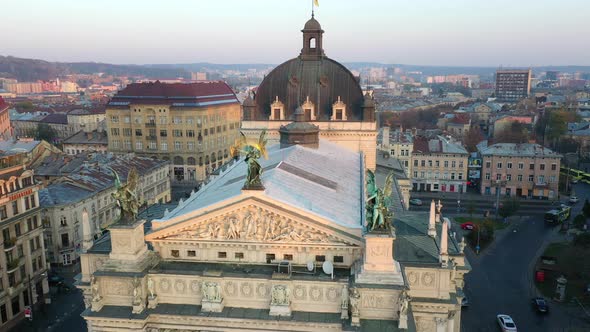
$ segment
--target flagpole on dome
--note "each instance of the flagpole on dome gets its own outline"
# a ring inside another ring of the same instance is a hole
[[[319,0],[312,0],[312,19],[314,16],[314,7],[317,6],[319,7]]]

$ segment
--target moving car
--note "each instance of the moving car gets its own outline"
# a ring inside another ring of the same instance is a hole
[[[571,196],[569,199],[569,203],[575,204],[576,203],[579,201],[578,197],[574,195],[575,196]]]
[[[532,304],[536,311],[540,313],[548,313],[549,307],[548,309],[548,305],[545,299],[541,297],[537,297],[537,298],[532,299]]]
[[[421,200],[416,198],[412,198],[414,199],[410,199],[409,204],[410,202],[410,205],[422,206],[423,204]]]
[[[517,329],[515,324],[511,317],[508,315],[502,314],[498,314],[497,316],[497,320],[500,327],[503,332],[517,332]]]
[[[472,222],[466,222],[461,224],[461,228],[465,230],[473,230],[475,228],[475,224]]]

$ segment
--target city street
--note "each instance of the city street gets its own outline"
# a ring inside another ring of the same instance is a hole
[[[563,240],[565,236],[558,233],[558,228],[548,227],[544,224],[542,216],[532,216],[528,219],[513,221],[507,229],[500,231],[495,242],[478,257],[470,250],[465,251],[473,270],[465,278],[465,292],[470,302],[470,307],[462,309],[462,331],[498,331],[496,315],[501,313],[511,315],[520,331],[587,331],[590,327],[590,320],[586,319],[581,310],[571,303],[559,304],[549,300],[550,312],[547,316],[538,315],[533,311],[530,301],[537,293],[533,281],[533,268],[537,257],[539,257],[548,243]],[[572,218],[580,212],[585,198],[590,196],[590,185],[579,184],[574,188],[581,201],[573,207]]]
[[[63,291],[59,292],[55,287],[50,288],[52,303],[43,307],[38,310],[33,312],[33,320],[24,319],[10,331],[19,332],[64,331],[73,332],[82,332],[87,331],[86,321],[80,315],[84,308],[82,294],[78,289],[73,286],[74,279],[73,278],[79,271],[68,269],[63,270],[61,269],[56,272],[61,276],[65,278],[65,284],[71,288],[69,292]]]

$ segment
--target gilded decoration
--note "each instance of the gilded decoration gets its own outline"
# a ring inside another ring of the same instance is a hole
[[[346,245],[352,244],[330,234],[263,209],[251,206],[213,219],[198,222],[198,223],[180,231],[180,233],[163,237],[167,239],[210,240],[215,240],[247,242],[269,242],[292,243],[320,243]]]

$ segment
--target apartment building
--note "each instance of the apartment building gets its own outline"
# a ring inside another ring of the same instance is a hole
[[[495,94],[498,101],[515,102],[521,99],[528,97],[531,87],[531,82],[532,72],[530,68],[526,70],[497,70],[496,75],[496,81]]]
[[[460,143],[441,136],[433,139],[429,139],[425,137],[419,136],[414,138],[412,158],[412,191],[447,192],[465,192],[468,175],[468,152]]]
[[[47,269],[45,256],[38,195],[39,186],[33,179],[33,171],[25,168],[27,160],[26,153],[18,152],[3,151],[0,157],[0,228],[2,232],[2,238],[0,260],[0,330],[8,330],[24,317],[25,306],[34,306],[48,299]]]
[[[9,111],[9,107],[8,102],[7,104],[1,96],[0,97],[0,139],[5,140],[7,140],[11,138],[12,134],[12,129],[10,121]]]
[[[391,131],[389,127],[384,127],[380,129],[377,138],[377,145],[379,150],[383,153],[389,156],[389,158],[395,158],[399,160],[401,165],[403,166],[407,175],[410,176],[412,169],[412,165],[411,161],[413,148],[413,136],[408,132],[404,132],[399,129]]]
[[[115,153],[134,152],[141,155],[170,161],[173,181],[179,183],[193,183],[203,180],[216,169],[231,159],[229,151],[239,134],[240,127],[241,107],[235,95],[229,86],[223,82],[167,83],[155,82],[131,84],[116,94],[107,105],[108,150]]]
[[[537,144],[529,143],[518,144],[512,143],[498,143],[482,149],[480,153],[482,157],[482,168],[481,193],[485,195],[496,194],[499,189],[501,195],[546,199],[551,199],[557,197],[561,155],[549,149]]]
[[[51,173],[56,173],[50,183],[38,193],[42,208],[41,215],[43,223],[48,262],[55,265],[69,265],[77,262],[85,237],[92,245],[92,240],[98,238],[106,228],[118,219],[118,209],[112,195],[116,189],[114,184],[115,176],[110,169],[114,169],[124,184],[130,169],[135,168],[139,175],[137,194],[139,200],[147,206],[156,203],[167,203],[170,199],[170,180],[168,176],[168,162],[150,158],[129,155],[119,156],[96,154],[88,154],[75,159],[61,159],[55,160],[53,156],[46,158],[45,164],[39,167],[39,174],[46,176]],[[87,218],[87,230],[83,226],[84,218]]]

